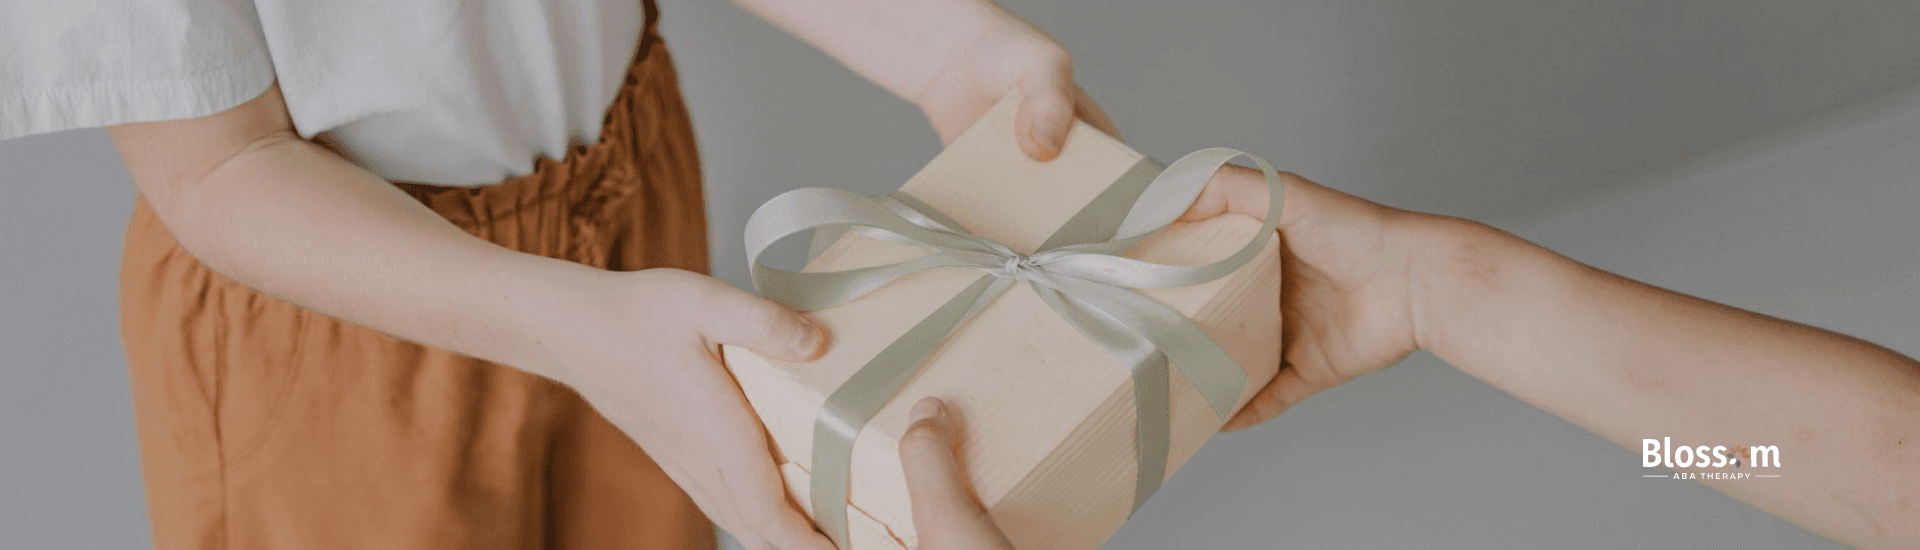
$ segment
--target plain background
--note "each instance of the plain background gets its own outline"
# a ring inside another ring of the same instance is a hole
[[[1005,3],[1055,35],[1076,54],[1079,76],[1137,148],[1162,159],[1218,144],[1253,151],[1292,171],[1392,205],[1484,219],[1604,269],[1722,302],[1863,337],[1911,355],[1920,352],[1920,162],[1920,4],[1909,0],[1761,1],[1412,0],[1155,2],[1128,0],[1013,0]],[[1213,439],[1107,548],[1819,548],[1837,545],[1692,483],[1640,478],[1638,451],[1620,448],[1458,372],[1421,353],[1398,366],[1324,393],[1262,427]],[[0,541],[9,548],[134,548],[149,545],[115,304],[118,245],[131,204],[131,184],[103,132],[88,129],[0,143],[0,394]],[[940,148],[918,112],[727,2],[662,0],[664,28],[678,60],[704,152],[717,276],[744,283],[739,226],[753,207],[780,191],[811,184],[878,192],[897,186]]]

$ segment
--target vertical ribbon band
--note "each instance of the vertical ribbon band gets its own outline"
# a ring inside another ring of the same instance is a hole
[[[1001,243],[969,233],[935,209],[904,193],[868,197],[832,188],[802,188],[782,194],[762,205],[746,223],[746,247],[757,292],[794,310],[817,310],[849,301],[914,271],[944,267],[973,268],[984,274],[883,349],[829,395],[815,422],[810,490],[814,519],[838,546],[847,548],[847,508],[853,443],[867,424],[956,328],[1014,285],[1024,282],[1062,318],[1129,368],[1135,391],[1137,474],[1133,508],[1137,509],[1165,478],[1170,438],[1169,365],[1176,366],[1224,422],[1247,385],[1245,372],[1218,343],[1178,311],[1128,289],[1184,287],[1228,276],[1259,254],[1276,230],[1284,199],[1278,172],[1262,158],[1230,148],[1210,148],[1190,153],[1162,170],[1150,159],[1143,159],[1081,209],[1032,254],[1023,254]],[[1249,157],[1263,173],[1270,191],[1268,211],[1260,231],[1233,255],[1197,266],[1171,266],[1127,258],[1124,252],[1186,211],[1218,170],[1232,158]],[[871,238],[918,246],[929,255],[881,266],[812,273],[778,270],[761,263],[760,256],[778,239],[808,230],[855,230]]]

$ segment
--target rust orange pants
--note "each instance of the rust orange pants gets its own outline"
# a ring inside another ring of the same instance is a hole
[[[130,365],[146,489],[156,547],[162,550],[247,549],[711,549],[714,545],[712,526],[642,450],[562,385],[514,369],[397,339],[298,308],[214,275],[183,250],[142,200],[126,234],[121,291],[123,337]],[[639,53],[596,144],[573,148],[564,161],[540,160],[535,173],[494,186],[470,189],[398,184],[418,199],[471,234],[517,250],[617,270],[672,267],[705,272],[707,264],[704,215],[694,139],[669,57],[649,22]]]

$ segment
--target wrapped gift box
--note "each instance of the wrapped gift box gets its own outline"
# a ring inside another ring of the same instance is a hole
[[[962,462],[984,506],[1019,549],[1095,549],[1130,516],[1135,486],[1135,408],[1129,370],[1046,305],[1023,283],[998,298],[953,332],[855,439],[849,493],[848,550],[891,550],[917,547],[897,444],[913,404],[925,396],[940,396],[962,421]],[[1060,157],[1047,163],[1030,160],[1018,148],[1013,127],[1015,100],[1001,102],[901,188],[973,232],[1030,253],[1095,196],[1141,160],[1143,155],[1085,124],[1077,122]],[[801,364],[771,362],[739,348],[723,348],[724,360],[771,435],[786,483],[796,502],[807,508],[814,424],[826,398],[881,349],[980,276],[979,270],[947,268],[915,272],[850,302],[809,314],[830,334],[830,348],[817,361]],[[1263,253],[1231,275],[1192,287],[1137,291],[1185,314],[1225,348],[1249,377],[1239,406],[1275,375],[1280,360],[1279,267],[1275,242],[1269,241]],[[1205,221],[1169,225],[1133,248],[1128,256],[1164,264],[1198,265],[1226,257],[1245,245],[1260,228],[1260,219],[1225,214]],[[1171,473],[1223,424],[1186,378],[1171,369],[1171,432],[1167,471]],[[890,263],[926,254],[921,248],[869,239],[853,231],[809,262],[806,271],[828,271]]]

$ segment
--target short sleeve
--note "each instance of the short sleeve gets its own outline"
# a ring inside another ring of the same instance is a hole
[[[0,139],[42,133],[131,122],[190,118],[219,112],[254,98],[274,81],[274,73],[257,14],[251,0],[0,0]]]

